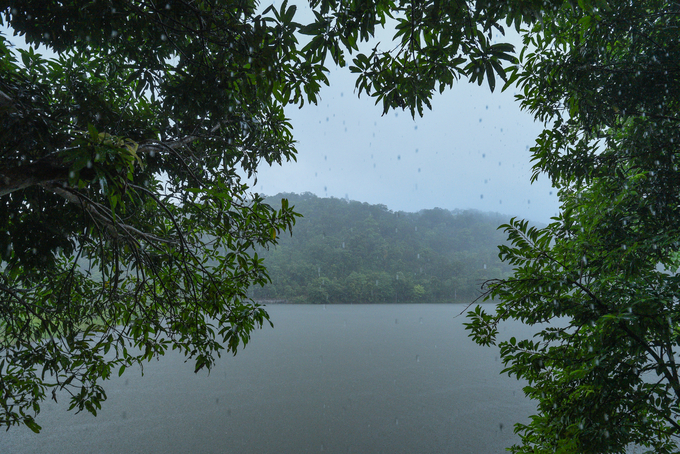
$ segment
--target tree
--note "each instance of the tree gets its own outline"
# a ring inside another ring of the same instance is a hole
[[[195,361],[196,370],[211,366],[215,356],[246,344],[253,328],[268,320],[265,310],[247,299],[247,287],[269,281],[266,270],[252,247],[275,244],[277,236],[293,227],[295,214],[285,201],[275,211],[241,181],[239,168],[251,177],[261,162],[274,163],[296,158],[292,132],[282,110],[285,105],[316,102],[320,85],[326,83],[326,56],[344,67],[346,53],[355,51],[392,17],[397,23],[397,45],[387,52],[376,49],[353,59],[358,91],[375,97],[387,109],[399,107],[421,114],[435,89],[443,90],[462,76],[494,88],[496,76],[506,78],[503,64],[514,61],[510,44],[491,44],[492,30],[503,30],[497,19],[506,16],[518,27],[524,18],[532,19],[542,2],[518,2],[519,8],[503,2],[355,2],[312,0],[314,19],[309,25],[294,22],[296,6],[286,4],[261,10],[253,0],[218,1],[68,0],[59,2],[1,1],[3,23],[33,46],[42,44],[58,54],[54,60],[41,57],[34,49],[13,49],[5,36],[0,35],[0,290],[0,425],[25,424],[35,431],[41,401],[63,389],[70,393],[71,408],[95,413],[106,396],[101,380],[176,348]]]
[[[500,257],[516,267],[512,277],[489,282],[486,297],[498,303],[493,314],[476,307],[467,326],[478,344],[495,344],[499,322],[513,318],[537,327],[533,339],[511,339],[499,343],[506,373],[528,381],[525,393],[539,404],[537,413],[529,423],[515,426],[522,442],[511,450],[517,453],[625,453],[635,445],[657,453],[676,452],[680,431],[680,382],[677,358],[680,345],[680,277],[677,273],[680,230],[680,174],[678,170],[680,103],[680,33],[680,6],[676,2],[653,0],[636,2],[581,1],[549,11],[526,34],[519,64],[510,73],[509,81],[519,83],[521,105],[547,124],[532,150],[535,175],[546,172],[560,191],[561,212],[548,227],[539,230],[516,218],[504,226],[512,245],[500,247]]]

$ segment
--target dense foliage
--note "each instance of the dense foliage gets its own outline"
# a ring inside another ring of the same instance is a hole
[[[517,426],[523,442],[512,450],[519,453],[624,453],[635,447],[657,453],[677,452],[680,435],[680,384],[678,358],[680,347],[680,275],[676,274],[680,244],[680,171],[678,167],[680,136],[680,3],[654,0],[630,2],[586,2],[545,11],[544,18],[526,33],[522,59],[510,78],[518,81],[522,106],[548,125],[533,149],[536,173],[546,172],[560,191],[562,213],[545,229],[533,229],[518,219],[504,226],[512,244],[501,248],[501,258],[515,266],[513,277],[489,283],[489,296],[501,302],[493,315],[476,308],[469,327],[478,343],[494,343],[498,323],[513,317],[529,324],[544,324],[534,339],[512,339],[499,345],[508,373],[527,380],[526,394],[538,402],[538,411],[529,424]]]
[[[275,8],[249,0],[164,1],[138,0],[66,0],[57,2],[1,0],[1,23],[32,46],[44,45],[58,56],[43,58],[33,48],[15,49],[0,32],[0,411],[0,426],[25,424],[36,431],[40,401],[62,389],[70,393],[71,407],[95,413],[106,396],[100,380],[176,348],[194,360],[197,370],[210,365],[222,349],[233,352],[249,338],[251,330],[268,319],[265,311],[246,297],[249,286],[267,281],[266,270],[252,247],[269,245],[296,220],[286,202],[275,210],[246,188],[239,176],[256,174],[258,164],[295,159],[291,127],[282,113],[285,105],[316,102],[320,85],[326,83],[326,60],[345,66],[348,52],[354,52],[390,19],[396,26],[396,42],[354,56],[351,69],[357,74],[358,91],[375,97],[386,109],[398,107],[421,113],[435,90],[450,87],[460,76],[493,87],[497,76],[507,78],[503,65],[513,61],[512,46],[491,41],[491,32],[500,28],[497,18],[509,15],[515,25],[536,17],[538,1],[518,1],[517,7],[502,2],[374,1],[313,0],[310,23],[296,23],[296,7],[285,2]]]
[[[504,235],[496,227],[508,217],[472,211],[423,210],[417,213],[393,212],[383,206],[331,198],[318,198],[311,194],[284,194],[271,197],[274,201],[285,197],[303,217],[296,224],[293,235],[281,237],[277,246],[258,252],[267,265],[271,283],[251,290],[255,300],[283,300],[294,303],[411,303],[470,302],[480,295],[481,284],[488,279],[509,276],[510,267],[499,262],[496,247],[504,241]]]

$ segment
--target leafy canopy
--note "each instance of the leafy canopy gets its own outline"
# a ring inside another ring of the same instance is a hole
[[[255,246],[268,247],[293,226],[296,216],[285,200],[277,210],[249,192],[240,175],[255,176],[258,165],[296,159],[292,129],[284,115],[283,106],[317,101],[320,86],[327,83],[326,58],[340,65],[389,20],[396,21],[396,42],[388,49],[355,54],[350,69],[357,74],[357,90],[381,101],[385,110],[399,107],[421,114],[436,89],[441,91],[462,76],[495,87],[496,76],[506,79],[504,65],[515,61],[509,44],[491,44],[491,32],[502,29],[501,18],[518,28],[523,20],[533,21],[542,2],[477,2],[312,0],[313,19],[307,24],[296,23],[296,7],[284,1],[279,7],[260,8],[253,0],[178,1],[122,0],[10,1],[0,2],[2,24],[33,46],[42,45],[57,53],[54,59],[45,59],[32,48],[16,49],[0,33],[0,396],[0,425],[24,424],[36,431],[40,402],[62,390],[70,392],[71,408],[96,413],[106,396],[101,380],[176,348],[194,361],[197,370],[209,366],[222,351],[234,352],[248,341],[252,329],[269,320],[265,310],[247,298],[248,287],[270,281],[261,259],[253,251]]]
[[[544,12],[542,20],[526,31],[519,64],[511,70],[509,79],[521,88],[518,98],[523,107],[547,124],[532,150],[535,176],[545,172],[560,191],[561,213],[544,230],[531,227],[524,221],[514,219],[504,227],[512,244],[500,248],[500,257],[515,267],[513,277],[489,282],[487,297],[499,303],[492,314],[478,308],[471,312],[468,326],[474,339],[481,344],[495,344],[499,322],[512,318],[537,327],[534,339],[512,339],[499,343],[506,372],[528,381],[525,393],[539,403],[537,413],[529,423],[515,426],[522,442],[511,450],[517,453],[625,453],[634,446],[655,453],[676,452],[680,430],[680,381],[677,361],[680,344],[680,276],[676,274],[680,244],[680,176],[678,169],[680,105],[680,33],[680,6],[677,2],[653,0],[633,2],[579,1],[578,7],[568,4]]]

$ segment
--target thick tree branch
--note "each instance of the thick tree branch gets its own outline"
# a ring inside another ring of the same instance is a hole
[[[9,167],[0,167],[0,197],[21,189],[40,184],[67,180],[69,175],[69,168],[60,157],[51,156],[26,165]]]

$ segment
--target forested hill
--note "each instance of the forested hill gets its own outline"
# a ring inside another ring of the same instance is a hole
[[[269,199],[276,206],[285,197],[302,216],[294,227],[292,237],[286,234],[279,238],[279,244],[269,250],[259,250],[272,280],[271,284],[253,289],[251,295],[255,300],[284,300],[291,303],[371,303],[470,302],[479,295],[481,283],[487,279],[507,276],[511,268],[499,261],[497,246],[505,241],[504,234],[496,228],[509,220],[507,216],[471,211],[423,210],[417,213],[393,212],[383,205],[375,205],[333,198],[319,198],[312,194],[280,194]]]

